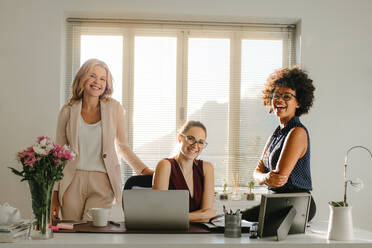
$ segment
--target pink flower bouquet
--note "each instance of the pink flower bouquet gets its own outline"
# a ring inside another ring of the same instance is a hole
[[[22,177],[21,181],[27,180],[28,182],[32,199],[32,207],[35,218],[34,231],[39,239],[49,238],[52,236],[50,218],[50,212],[51,200],[54,184],[63,178],[63,170],[67,162],[72,160],[75,158],[75,154],[70,150],[68,146],[62,146],[54,144],[49,137],[43,136],[37,138],[37,142],[33,145],[18,153],[17,156],[18,161],[22,164],[22,171],[9,167],[14,174]]]
[[[23,170],[19,171],[13,168],[10,168],[14,174],[22,177],[21,181],[28,180],[35,180],[47,182],[58,181],[63,178],[63,169],[66,163],[74,159],[75,155],[66,145],[62,146],[52,143],[50,138],[45,136],[39,136],[35,144],[18,153],[17,158],[23,166]]]

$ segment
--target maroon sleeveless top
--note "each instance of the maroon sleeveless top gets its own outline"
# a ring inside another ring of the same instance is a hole
[[[201,209],[202,198],[204,186],[203,160],[196,160],[193,164],[193,177],[194,197],[192,198],[189,191],[189,212],[195,211]],[[178,164],[176,160],[172,158],[166,158],[171,164],[171,169],[169,185],[169,190],[189,190],[186,181]]]

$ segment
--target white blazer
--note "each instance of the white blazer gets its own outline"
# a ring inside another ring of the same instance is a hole
[[[120,204],[122,196],[122,187],[120,164],[116,151],[116,146],[118,152],[135,171],[139,175],[146,166],[141,161],[133,152],[129,147],[127,141],[125,125],[125,113],[123,108],[119,102],[113,99],[100,100],[101,113],[102,135],[102,156],[106,170],[116,199]],[[75,160],[67,163],[63,171],[64,175],[63,179],[56,183],[54,190],[59,191],[58,198],[61,206],[63,206],[63,195],[72,181],[75,173],[79,157],[78,128],[79,119],[81,114],[82,100],[76,102],[71,106],[67,104],[61,109],[58,117],[58,121],[56,137],[56,143],[59,145],[69,145],[71,149],[75,152],[76,156]]]

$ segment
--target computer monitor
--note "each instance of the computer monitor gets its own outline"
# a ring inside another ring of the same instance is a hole
[[[288,234],[304,233],[306,228],[311,200],[311,195],[307,193],[277,193],[275,194],[263,194],[261,198],[261,202],[259,215],[258,232],[259,237],[276,236],[278,240],[282,240],[286,238]]]

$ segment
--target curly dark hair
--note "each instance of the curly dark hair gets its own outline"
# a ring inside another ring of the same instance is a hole
[[[298,67],[299,66],[295,66],[291,68],[285,68],[277,70],[269,76],[262,92],[263,94],[263,104],[269,108],[269,112],[272,113],[271,101],[272,95],[276,87],[284,87],[289,88],[296,91],[296,98],[298,102],[300,107],[296,111],[295,115],[300,116],[307,113],[313,104],[315,88],[313,84],[313,80],[309,78],[306,72]]]

